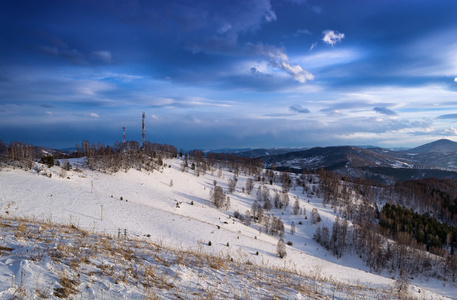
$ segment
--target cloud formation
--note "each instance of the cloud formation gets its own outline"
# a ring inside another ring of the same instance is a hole
[[[327,44],[333,46],[338,42],[340,42],[345,36],[345,34],[343,33],[336,32],[332,30],[325,30],[324,32],[323,30],[324,37],[321,39]]]
[[[441,115],[436,118],[437,119],[457,119],[457,114],[444,114],[446,115]]]
[[[314,75],[309,72],[305,70],[299,65],[294,65],[289,62],[289,57],[284,51],[284,50],[274,46],[264,44],[260,42],[256,44],[248,43],[248,50],[256,54],[263,56],[268,58],[269,64],[273,67],[280,69],[288,74],[297,81],[301,83],[305,83],[306,81],[314,79]]]
[[[252,67],[250,70],[250,72],[252,75],[259,76],[265,76],[269,77],[271,75],[262,72],[257,69],[256,67]]]
[[[43,54],[47,54],[47,55],[59,57],[68,61],[73,64],[78,65],[88,65],[88,64],[83,54],[78,51],[79,50],[73,49],[61,49],[54,47],[43,46],[39,47],[39,49]]]
[[[99,118],[100,116],[96,113],[92,113],[94,112],[88,114],[88,116],[92,118]]]
[[[141,110],[149,114],[147,121],[154,124],[154,141],[187,148],[194,147],[314,146],[328,144],[359,144],[418,145],[424,140],[416,137],[421,133],[428,140],[452,131],[457,120],[456,99],[456,43],[450,42],[457,33],[457,0],[413,6],[407,1],[359,1],[356,6],[337,0],[315,8],[317,2],[309,0],[230,0],[117,1],[115,6],[111,1],[43,1],[9,1],[8,10],[0,10],[0,18],[6,26],[0,26],[0,34],[5,42],[0,47],[0,130],[2,140],[11,141],[15,139],[41,144],[56,140],[69,146],[84,139],[109,143],[119,139],[119,122],[139,135],[130,137],[141,139]],[[48,126],[57,134],[36,136],[29,128]],[[50,22],[51,13],[55,16],[66,16],[57,22]],[[429,23],[416,16],[429,16]]]
[[[95,59],[101,60],[102,61],[106,63],[111,63],[112,59],[111,53],[109,51],[105,51],[103,50],[101,51],[96,51],[92,52],[91,56]]]
[[[301,106],[302,105],[295,104],[293,106],[292,104],[289,108],[290,111],[298,113],[310,113],[310,110]]]
[[[240,33],[254,32],[260,29],[263,24],[276,21],[277,17],[275,12],[272,8],[269,0],[250,1],[238,0],[230,1],[199,1],[195,2],[190,5],[184,2],[168,1],[154,7],[154,13],[148,16],[155,25],[166,33],[175,36],[178,43],[193,52],[217,53],[237,51],[236,50]],[[138,18],[144,19],[144,11],[137,11]],[[125,12],[118,12],[122,14]]]
[[[66,42],[60,39],[47,34],[44,32],[38,31],[35,36],[39,38],[38,46],[37,44],[35,49],[36,49],[40,52],[47,55],[52,56],[58,57],[68,61],[73,64],[78,65],[88,65],[85,56],[81,52],[76,49],[71,49]],[[43,42],[47,44],[48,45],[43,45]]]
[[[396,112],[385,107],[374,107],[373,109],[375,112],[389,116],[397,116],[398,114]]]

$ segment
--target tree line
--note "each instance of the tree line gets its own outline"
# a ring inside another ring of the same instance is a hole
[[[384,185],[360,178],[352,178],[320,169],[319,176],[323,205],[329,205],[340,215],[345,219],[352,221],[352,225],[346,229],[340,218],[336,219],[333,228],[317,227],[314,237],[319,243],[338,257],[345,253],[353,253],[361,257],[371,269],[380,272],[384,270],[400,273],[406,273],[412,276],[420,274],[427,277],[435,277],[443,279],[449,276],[455,282],[457,278],[457,253],[455,253],[457,234],[457,230],[453,220],[453,207],[454,199],[451,193],[452,189],[457,186],[457,182],[450,180],[428,179],[398,183],[394,185]]]

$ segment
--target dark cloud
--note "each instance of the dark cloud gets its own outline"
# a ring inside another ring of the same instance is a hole
[[[237,43],[239,34],[259,30],[263,24],[275,21],[277,17],[272,8],[269,0],[250,1],[238,0],[228,1],[219,0],[215,1],[195,1],[191,3],[187,1],[168,1],[145,3],[134,5],[128,7],[130,19],[149,28],[154,28],[153,34],[173,39],[177,43],[195,52],[217,53],[233,51]],[[124,8],[113,8],[114,13],[122,19],[126,16]]]
[[[441,115],[436,118],[437,119],[457,119],[457,114],[444,114],[446,115]]]
[[[297,113],[310,113],[309,109],[305,108],[300,105],[296,104],[289,106],[289,110]]]
[[[52,37],[42,32],[36,35],[42,38],[43,42],[47,42],[51,45],[43,45],[37,46],[38,51],[44,54],[61,58],[68,61],[73,64],[78,65],[88,65],[85,56],[79,51],[75,49],[70,49],[67,44],[63,41],[57,38]]]
[[[372,109],[375,111],[375,112],[389,116],[397,116],[398,114],[396,112],[385,107],[376,107]]]
[[[344,101],[342,102],[333,104],[326,108],[321,109],[320,111],[326,113],[333,113],[337,111],[343,110],[358,109],[367,109],[367,108],[372,106],[374,104],[367,103],[367,101]],[[382,105],[383,104],[379,103],[377,105],[381,104]]]
[[[255,76],[262,76],[271,77],[271,75],[261,72],[254,67],[253,67],[250,69],[250,73]]]
[[[84,55],[77,50],[75,49],[67,50],[65,49],[59,52],[59,56],[64,59],[65,59],[70,62],[77,65],[88,65]]]
[[[39,144],[48,140],[64,140],[71,145],[83,139],[108,143],[122,139],[121,123],[141,141],[141,110],[151,109],[158,118],[154,119],[154,140],[183,147],[260,146],[295,146],[323,144],[350,143],[367,138],[396,139],[404,143],[404,137],[436,128],[435,135],[452,127],[457,115],[436,108],[453,108],[453,92],[457,90],[451,62],[455,57],[456,46],[452,43],[457,27],[457,1],[426,2],[410,5],[415,1],[358,1],[355,5],[345,1],[321,1],[301,0],[242,0],[156,1],[134,0],[104,1],[44,1],[23,0],[5,2],[0,11],[0,107],[3,112],[0,121],[0,132],[15,139],[36,138]],[[373,116],[375,112],[388,116],[397,116],[396,103],[389,103],[389,99],[398,99],[404,119]],[[38,137],[29,129],[48,124],[51,110],[53,131],[41,130]],[[438,106],[428,105],[426,98],[444,102]],[[28,126],[16,131],[12,130],[25,120]],[[425,118],[433,119],[428,123],[414,123]],[[100,124],[110,124],[111,128],[102,128]],[[128,114],[134,115],[130,124]]]

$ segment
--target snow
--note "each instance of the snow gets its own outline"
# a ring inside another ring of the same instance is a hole
[[[272,213],[283,220],[287,231],[283,240],[293,242],[292,246],[287,246],[287,257],[281,260],[276,254],[277,237],[260,232],[254,222],[249,228],[232,217],[234,210],[242,213],[251,208],[259,182],[250,195],[240,192],[248,177],[239,175],[235,193],[229,195],[232,207],[227,211],[217,209],[209,202],[209,194],[215,180],[225,191],[233,174],[225,169],[221,178],[209,173],[197,177],[191,172],[181,172],[179,159],[164,161],[167,166],[160,171],[149,172],[133,170],[109,174],[83,169],[81,160],[67,160],[74,166],[79,165],[82,172],[71,170],[62,179],[60,167],[45,168],[37,175],[36,168],[28,171],[6,168],[0,171],[0,214],[5,217],[10,227],[1,227],[0,248],[11,249],[0,252],[0,299],[11,298],[20,286],[28,287],[27,297],[37,298],[36,285],[49,296],[59,286],[58,279],[62,272],[70,274],[72,270],[68,265],[71,259],[65,257],[57,261],[47,254],[35,262],[31,257],[44,254],[39,249],[51,249],[56,254],[61,246],[66,249],[77,247],[80,252],[95,251],[91,245],[99,245],[100,258],[93,257],[87,260],[79,274],[77,287],[81,295],[94,298],[144,298],[147,291],[135,283],[133,272],[124,282],[116,283],[121,273],[131,272],[129,263],[121,262],[107,254],[102,242],[112,245],[116,253],[123,253],[130,248],[141,260],[141,272],[152,266],[162,281],[152,291],[162,298],[177,298],[172,295],[162,294],[160,285],[172,285],[175,292],[188,298],[203,298],[204,291],[211,291],[218,298],[261,298],[270,297],[271,290],[265,286],[258,286],[245,278],[260,276],[259,281],[283,288],[275,294],[279,298],[298,299],[307,297],[294,282],[306,281],[327,299],[341,282],[348,286],[362,286],[359,298],[379,298],[370,288],[389,292],[396,283],[388,274],[372,274],[358,257],[346,254],[339,260],[311,239],[317,225],[312,225],[304,216],[291,214],[295,194],[300,197],[300,208],[305,207],[309,217],[313,208],[317,208],[322,219],[320,224],[331,228],[336,215],[330,207],[324,208],[320,198],[305,198],[298,189],[290,192],[290,205],[286,211],[273,209]],[[456,299],[456,286],[445,281],[416,279],[411,281],[411,294],[428,299]],[[32,240],[24,236],[17,237],[18,218],[26,217],[47,224],[62,224],[62,228],[74,229],[76,235],[86,232],[86,236],[71,240],[68,232],[56,233],[57,229],[51,226],[42,226],[35,222],[27,223],[30,232],[39,231],[40,240]],[[207,254],[213,257],[198,267],[191,264]],[[211,267],[211,260],[223,257],[222,268]],[[296,234],[290,235],[290,223],[295,222]],[[183,255],[187,263],[177,262]],[[345,299],[344,294],[337,294],[336,298]],[[154,252],[157,247],[168,250]],[[278,282],[277,277],[287,278]]]

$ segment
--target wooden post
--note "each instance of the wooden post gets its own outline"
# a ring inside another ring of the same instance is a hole
[[[93,191],[93,181],[91,181],[91,195]]]
[[[101,222],[103,219],[103,205],[101,205]]]

